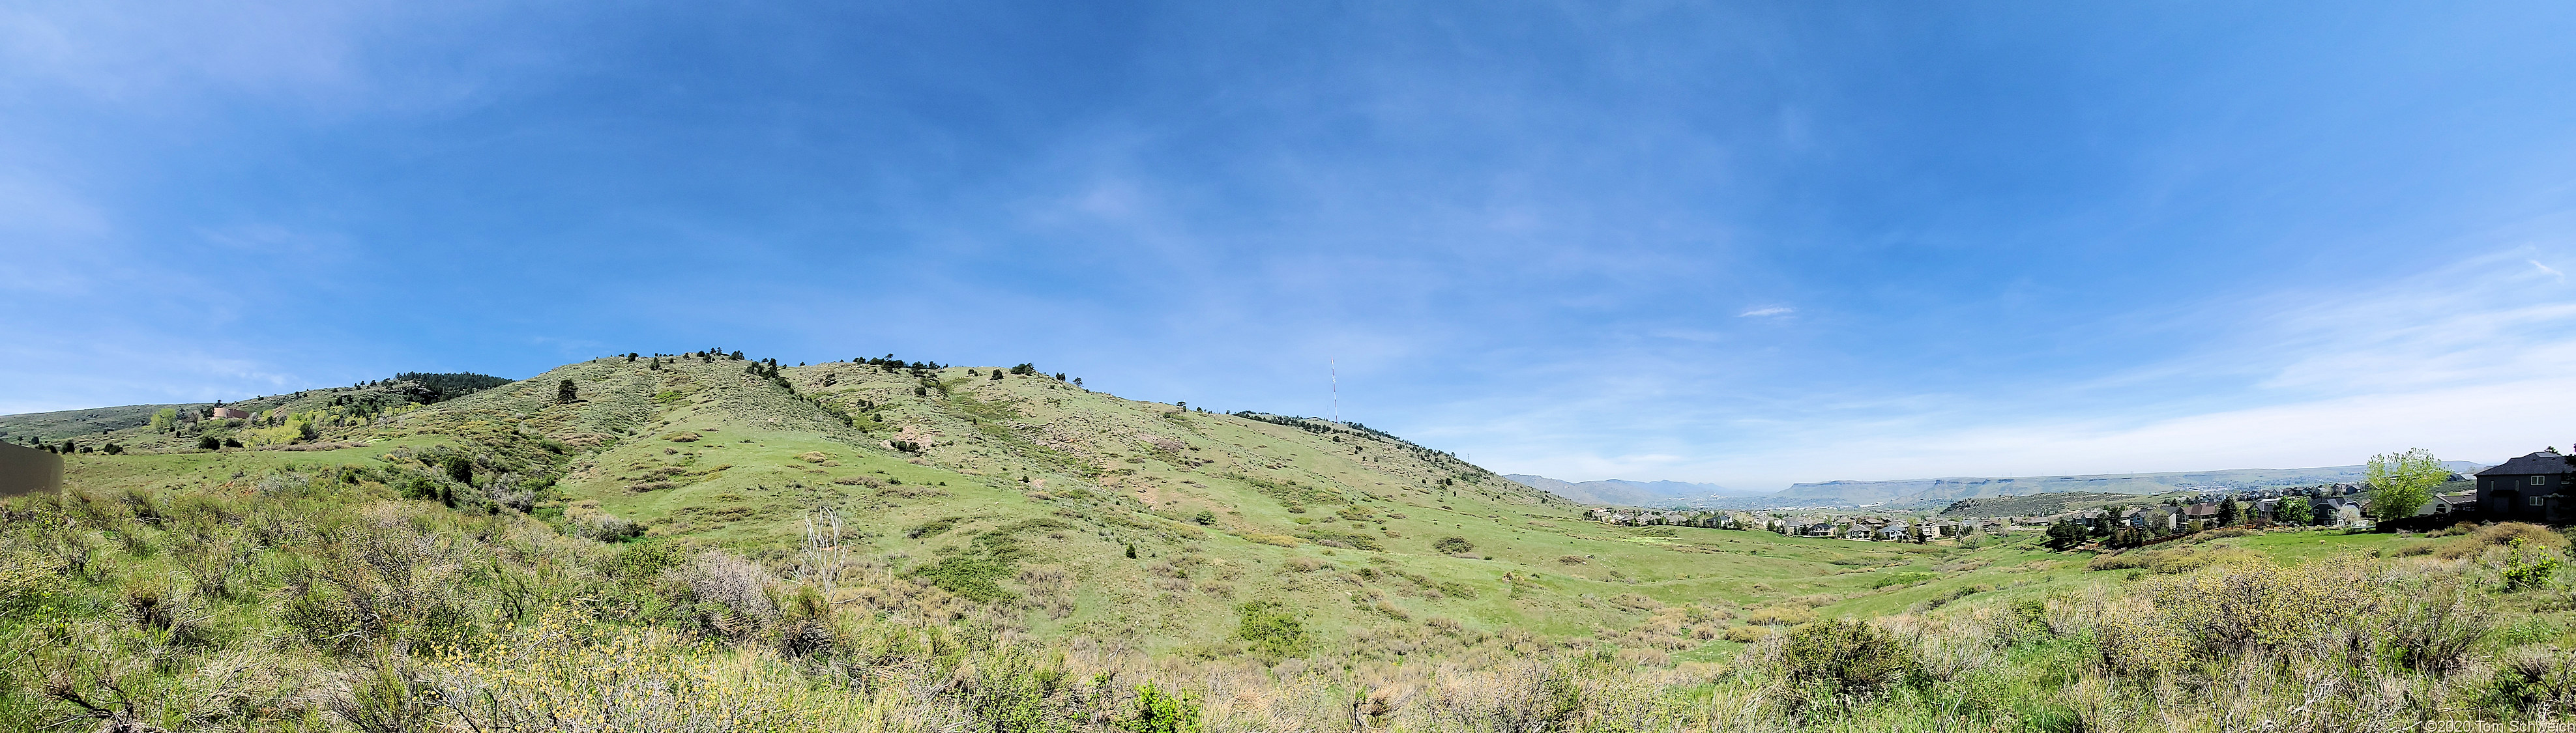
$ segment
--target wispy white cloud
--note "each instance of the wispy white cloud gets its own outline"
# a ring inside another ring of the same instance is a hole
[[[1698,480],[1749,488],[1773,488],[1800,481],[1913,478],[1958,475],[2030,475],[2354,464],[2373,453],[2421,446],[2449,458],[2489,461],[2576,439],[2576,432],[2553,434],[2551,416],[2576,411],[2576,295],[2532,267],[2527,252],[2511,251],[2470,258],[2399,284],[2360,290],[2313,289],[2212,301],[2202,306],[2230,328],[2213,332],[2197,348],[2109,375],[2022,386],[1996,394],[1811,393],[1768,404],[1737,399],[1718,388],[1642,382],[1595,387],[1591,397],[1536,410],[1528,422],[1498,421],[1458,438],[1512,443],[1517,450],[1484,449],[1503,469],[1578,480],[1613,476]],[[1629,415],[1637,439],[1605,446],[1547,439],[1546,434],[1587,414]]]
[[[2554,268],[2548,266],[2535,259],[2526,261],[2541,272],[2550,276],[2554,279],[2563,282],[2565,277],[2562,272]]]
[[[1794,308],[1783,306],[1766,306],[1749,309],[1739,313],[1737,317],[1757,317],[1780,316],[1791,314],[1795,312]]]

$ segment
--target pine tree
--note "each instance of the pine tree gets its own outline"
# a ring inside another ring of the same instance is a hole
[[[566,378],[559,383],[557,397],[558,403],[570,403],[578,400],[578,394],[575,382]]]
[[[2230,526],[2240,523],[2243,519],[2241,506],[2231,496],[2222,501],[2218,509],[2218,521],[2221,526]]]
[[[2069,549],[2083,542],[2088,533],[2082,524],[2071,519],[2061,519],[2051,524],[2047,531],[2047,545],[2055,549]]]

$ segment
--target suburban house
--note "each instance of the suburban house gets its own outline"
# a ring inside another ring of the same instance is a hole
[[[2421,514],[2448,514],[2458,512],[2471,512],[2476,510],[2478,502],[2475,492],[2456,492],[2434,496],[2416,513]]]
[[[2280,498],[2260,498],[2247,507],[2249,518],[2258,518],[2264,521],[2274,521]]]
[[[2215,503],[2194,503],[2182,506],[2182,520],[2187,521],[2208,521],[2213,522],[2218,518],[2219,508]]]
[[[2576,518],[2576,504],[2571,504],[2570,481],[2576,481],[2576,460],[2559,453],[2553,448],[2515,458],[2475,474],[2477,506],[2488,516],[2554,522]]]

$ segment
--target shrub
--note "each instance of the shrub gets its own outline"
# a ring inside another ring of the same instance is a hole
[[[1760,626],[1737,626],[1729,628],[1725,631],[1722,638],[1730,642],[1743,643],[1752,643],[1770,635],[1773,630]]]
[[[2437,548],[2436,543],[2424,542],[2410,542],[2402,544],[2387,546],[2374,551],[2374,556],[2383,558],[2406,557],[2429,555],[2435,552]]]
[[[2490,705],[2527,713],[2544,709],[2556,711],[2576,708],[2576,652],[2548,647],[2529,647],[2515,650],[2499,659],[2487,697]]]
[[[2452,541],[2437,553],[2442,559],[2457,559],[2482,554],[2488,547],[2508,545],[2517,540],[2527,541],[2537,548],[2563,549],[2569,546],[2569,538],[2538,525],[2519,522],[2503,522],[2476,528],[2465,540]]]
[[[596,501],[584,500],[566,508],[564,516],[568,533],[609,543],[623,542],[641,537],[647,532],[644,525],[611,515],[599,510]]]
[[[2554,577],[2563,564],[2556,551],[2535,546],[2525,537],[2513,537],[2509,543],[2511,555],[2501,573],[2506,593],[2543,587]]]
[[[1871,580],[1868,587],[1875,589],[1896,585],[1908,585],[1925,582],[1938,577],[1931,573],[1921,572],[1902,572],[1878,577]]]
[[[699,604],[702,621],[714,629],[736,636],[752,632],[775,618],[778,612],[768,595],[769,570],[723,551],[711,551],[698,556],[691,564],[664,571],[665,580],[686,587]]]
[[[1808,623],[1816,621],[1818,616],[1810,609],[1796,606],[1777,606],[1752,610],[1746,615],[1747,624],[1770,626],[1784,626]]]
[[[948,556],[932,564],[908,569],[904,574],[909,577],[922,579],[956,596],[980,603],[990,603],[1016,599],[1018,595],[1000,586],[999,579],[1013,574],[1010,563],[985,556],[960,554]]]
[[[1450,536],[1437,539],[1432,544],[1432,549],[1445,554],[1454,554],[1471,552],[1475,551],[1475,545],[1470,541],[1462,537]]]
[[[1792,683],[1821,685],[1840,695],[1866,696],[1885,689],[1915,666],[1910,653],[1893,635],[1867,622],[1856,620],[1826,620],[1804,624],[1788,630],[1780,655],[1782,672]]]
[[[2252,648],[2272,648],[2311,641],[2319,629],[2349,626],[2370,626],[2385,606],[2384,588],[2346,560],[2315,561],[2295,568],[2260,561],[2209,569],[2198,573],[2151,579],[2139,587],[2138,595],[2153,603],[2168,627],[2197,645],[2204,658],[2224,658]]]
[[[1251,642],[1257,653],[1273,658],[1297,656],[1303,654],[1308,645],[1307,633],[1301,622],[1286,605],[1271,601],[1255,601],[1238,605],[1239,623],[1236,637]]]
[[[908,528],[905,532],[906,538],[919,539],[938,536],[947,532],[966,518],[959,516],[952,516],[933,520]]]
[[[1150,682],[1137,687],[1136,715],[1119,722],[1119,728],[1134,733],[1196,733],[1202,730],[1200,703],[1194,695],[1175,696],[1164,692]]]
[[[2214,566],[2234,565],[2261,562],[2264,556],[2255,552],[2227,546],[2214,546],[2206,548],[2182,548],[2158,551],[2131,551],[2120,554],[2097,557],[2088,564],[2088,569],[2095,571],[2130,569],[2146,569],[2158,574],[2177,574]]]

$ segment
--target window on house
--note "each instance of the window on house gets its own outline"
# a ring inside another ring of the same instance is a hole
[[[2528,506],[2544,506],[2546,497],[2540,496],[2527,497]]]
[[[2529,483],[2533,485],[2541,485],[2545,483],[2545,476],[2534,475],[2529,478]]]

